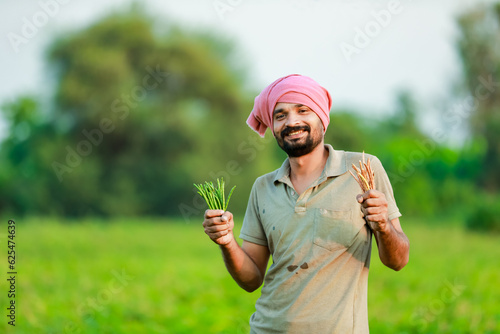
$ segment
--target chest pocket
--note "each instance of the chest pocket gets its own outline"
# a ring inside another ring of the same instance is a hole
[[[323,209],[316,209],[314,220],[314,230],[313,243],[316,245],[331,251],[344,248],[349,248],[354,242],[361,229],[364,227],[364,221],[359,219],[353,219],[352,215],[352,211],[335,211]]]

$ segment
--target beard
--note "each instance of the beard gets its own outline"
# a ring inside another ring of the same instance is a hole
[[[322,135],[316,131],[311,134],[311,128],[307,125],[302,126],[292,127],[287,127],[280,132],[279,136],[276,136],[277,143],[284,152],[290,157],[298,157],[306,155],[313,151],[322,141]],[[285,137],[292,132],[302,130],[308,133],[305,138],[303,137],[295,139],[285,139]]]

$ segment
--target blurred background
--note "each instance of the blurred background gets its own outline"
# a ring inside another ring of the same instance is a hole
[[[237,185],[229,206],[239,230],[252,184],[257,177],[280,167],[285,157],[269,132],[263,140],[245,124],[257,93],[277,78],[294,72],[310,76],[330,91],[333,99],[332,119],[324,140],[338,150],[364,151],[379,157],[388,173],[402,214],[401,222],[412,243],[410,264],[399,274],[382,267],[374,251],[369,290],[370,329],[376,333],[500,333],[499,287],[500,178],[500,5],[494,1],[360,1],[356,0],[232,1],[95,1],[43,0],[29,3],[1,2],[0,81],[0,215],[3,222],[0,240],[6,253],[7,220],[15,219],[19,275],[16,328],[3,321],[0,330],[17,333],[245,333],[259,291],[250,295],[238,288],[226,272],[218,250],[204,234],[200,225],[206,205],[192,185],[223,177],[229,186]],[[11,300],[0,290],[1,307]]]

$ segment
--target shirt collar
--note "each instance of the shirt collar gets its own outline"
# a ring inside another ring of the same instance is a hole
[[[324,181],[329,177],[333,177],[341,175],[348,171],[346,158],[345,157],[345,152],[341,150],[334,150],[330,144],[325,144],[325,148],[327,148],[329,152],[329,155],[323,171],[319,179],[318,180],[318,184]],[[290,167],[289,158],[286,158],[281,167],[277,171],[274,182],[280,182],[285,183],[291,186],[290,176]]]

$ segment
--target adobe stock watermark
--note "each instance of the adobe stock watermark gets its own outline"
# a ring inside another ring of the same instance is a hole
[[[429,324],[437,320],[438,317],[453,303],[461,296],[466,288],[466,286],[459,283],[456,278],[452,285],[447,279],[435,298],[428,302],[426,306],[416,308],[412,314],[410,320],[410,325],[416,328],[419,332],[423,332],[428,328]]]
[[[38,34],[39,30],[43,28],[49,21],[49,19],[54,18],[59,12],[62,6],[70,2],[72,0],[42,0],[38,2],[40,9],[34,13],[31,17],[22,16],[21,22],[20,33],[10,32],[6,35],[14,52],[19,53],[21,46],[26,44]]]
[[[76,311],[78,317],[83,318],[84,322],[92,321],[95,317],[97,312],[102,312],[109,303],[113,300],[115,296],[123,291],[135,277],[128,275],[125,271],[125,269],[121,269],[121,272],[114,270],[110,270],[113,277],[108,283],[106,287],[102,288],[95,296],[88,298],[77,306]],[[65,325],[63,333],[83,333],[81,328],[76,322],[68,321]]]
[[[214,0],[212,3],[213,7],[220,19],[220,20],[224,21],[227,13],[232,12],[244,1],[242,0]]]
[[[104,135],[112,133],[116,127],[116,122],[123,121],[128,117],[130,110],[136,108],[140,102],[144,100],[147,96],[148,92],[153,90],[166,80],[164,79],[170,75],[166,72],[162,72],[157,64],[155,70],[148,65],[145,69],[148,74],[143,77],[141,85],[137,85],[131,89],[128,94],[122,93],[120,98],[113,100],[110,106],[111,113],[110,117],[104,117],[100,119],[99,128],[87,129],[83,129],[81,133],[84,138],[76,144],[74,148],[68,145],[65,148],[67,153],[64,162],[54,161],[52,163],[53,170],[59,181],[62,182],[64,174],[70,173],[82,163],[83,159],[92,153],[94,147],[99,146],[103,141]]]
[[[342,42],[339,47],[344,57],[349,64],[351,62],[354,55],[358,55],[367,47],[372,43],[372,41],[380,35],[384,29],[390,25],[394,17],[402,13],[404,8],[400,0],[390,0],[385,9],[378,10],[374,10],[370,13],[372,18],[371,20],[366,23],[363,27],[359,27],[354,28],[354,36],[351,42]]]
[[[258,137],[256,134],[250,134],[246,139],[238,145],[237,150],[240,156],[245,157],[246,163],[249,163],[257,157],[258,152],[263,150],[266,146],[274,140],[274,136],[267,136],[263,138]],[[206,203],[203,198],[199,195],[194,187],[192,188],[193,194],[193,198],[191,204],[181,203],[178,207],[181,214],[185,222],[189,224],[191,216],[199,217],[206,210]],[[237,160],[231,160],[226,163],[225,169],[218,172],[210,171],[207,175],[212,179],[223,177],[226,184],[230,184],[231,177],[238,175],[243,171],[243,168]]]
[[[397,173],[387,172],[392,184],[401,183],[416,172],[416,169],[424,163],[427,157],[431,156],[437,150],[437,143],[444,141],[447,136],[447,132],[441,127],[436,127],[431,133],[431,138],[427,138],[423,140],[415,141],[418,148],[413,150],[406,156],[398,156],[398,164]],[[469,96],[453,105],[443,116],[443,120],[445,121],[447,130],[450,131],[456,130],[464,121],[470,117],[473,111],[477,109],[479,103],[488,99],[500,86],[500,82],[494,82],[492,75],[487,76],[489,77],[479,76],[478,80],[479,83],[474,90],[474,95]]]

